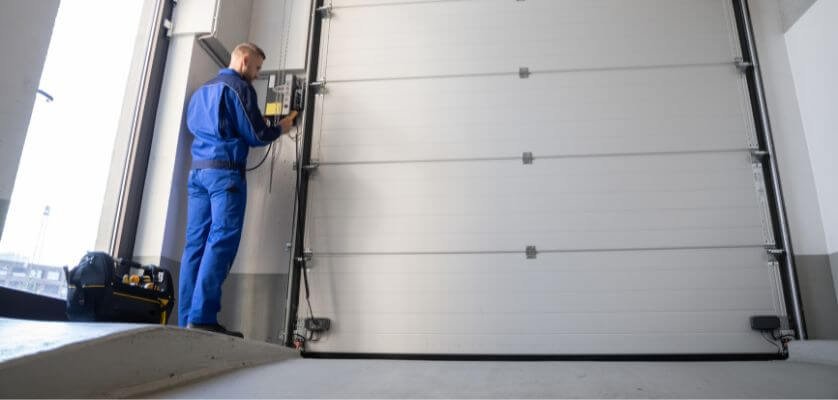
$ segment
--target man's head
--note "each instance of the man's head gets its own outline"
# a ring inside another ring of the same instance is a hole
[[[262,49],[250,42],[237,45],[231,55],[230,68],[238,72],[246,81],[251,82],[257,78],[261,69],[264,60],[266,56]]]

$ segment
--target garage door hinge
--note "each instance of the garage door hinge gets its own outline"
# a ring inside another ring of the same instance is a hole
[[[759,163],[763,162],[767,157],[768,159],[769,154],[767,151],[763,150],[756,149],[752,149],[751,154],[752,162]]]
[[[164,19],[162,25],[165,30],[166,37],[172,37],[173,33],[173,22],[169,19]]]
[[[311,171],[317,169],[320,165],[318,160],[313,159],[309,161],[309,163],[303,166],[303,170],[307,171]],[[293,170],[297,171],[299,163],[295,163],[293,166]]]
[[[306,263],[312,260],[313,256],[313,251],[309,249],[303,251],[302,257],[297,257],[296,260],[301,263]]]
[[[734,61],[735,66],[741,71],[739,72],[746,72],[751,68],[754,66],[752,62],[745,61],[741,58],[736,58]]]
[[[768,254],[776,257],[781,256],[785,254],[785,250],[781,248],[769,247],[766,250]]]
[[[316,9],[316,12],[318,16],[325,19],[325,18],[329,18],[332,16],[333,8],[332,4],[331,3],[327,5]]]
[[[315,95],[316,94],[323,94],[327,93],[326,82],[327,81],[317,81],[309,84],[309,86]]]
[[[537,251],[536,246],[527,246],[525,252],[527,260],[528,259],[536,259],[537,257],[538,252]]]
[[[312,159],[307,165],[303,166],[303,169],[306,170],[310,171],[318,168],[319,166],[320,165],[318,160],[316,160]]]

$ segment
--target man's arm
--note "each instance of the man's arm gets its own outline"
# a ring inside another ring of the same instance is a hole
[[[251,87],[240,96],[233,88],[226,87],[224,96],[236,130],[242,137],[248,145],[255,147],[264,146],[275,140],[285,131],[290,128],[290,124],[283,124],[284,120],[276,127],[270,127],[265,124],[261,111],[257,105],[258,101],[254,91]]]

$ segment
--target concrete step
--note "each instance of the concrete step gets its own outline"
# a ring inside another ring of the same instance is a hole
[[[298,352],[281,346],[206,332],[157,325],[42,322],[7,319],[0,319],[0,397],[126,397],[137,396],[237,369],[273,362],[299,358]]]

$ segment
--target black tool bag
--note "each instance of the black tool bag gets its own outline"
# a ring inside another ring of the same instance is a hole
[[[68,284],[67,299],[67,313],[70,321],[97,321],[151,323],[166,324],[174,305],[174,288],[170,271],[154,266],[144,266],[128,260],[115,260],[106,253],[98,252],[89,252],[83,257],[78,266],[66,272]]]

